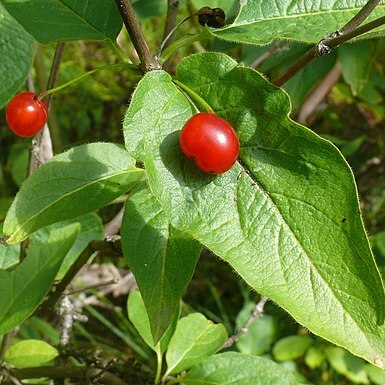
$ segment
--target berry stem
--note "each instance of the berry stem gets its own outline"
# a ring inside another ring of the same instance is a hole
[[[197,13],[193,13],[195,14],[190,15],[184,19],[171,29],[170,31],[164,39],[159,48],[158,52],[156,56],[156,59],[159,60],[159,58],[165,46],[171,37],[178,28],[184,23],[194,17],[197,16]]]
[[[199,104],[205,111],[210,113],[214,113],[214,111],[210,105],[199,95],[194,91],[183,83],[175,79],[173,79],[174,84],[175,84],[191,99]]]
[[[208,38],[212,37],[207,27],[204,27],[200,33],[193,35],[189,35],[185,36],[166,47],[162,53],[159,59],[160,63],[162,64],[178,49],[182,47],[192,45],[193,43],[208,39]]]
[[[41,100],[49,95],[61,90],[97,72],[103,70],[112,69],[122,67],[129,68],[134,71],[138,73],[139,76],[140,72],[136,66],[132,64],[126,63],[116,63],[118,64],[113,64],[100,67],[87,72],[71,80],[56,87],[44,91],[38,96],[37,101],[41,101]]]

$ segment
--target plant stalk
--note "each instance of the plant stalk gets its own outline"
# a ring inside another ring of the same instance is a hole
[[[136,66],[132,64],[126,63],[115,63],[117,64],[104,65],[106,66],[99,67],[85,73],[75,78],[71,79],[71,80],[56,87],[48,89],[47,90],[42,92],[37,99],[38,100],[42,100],[42,99],[47,97],[54,93],[59,91],[91,75],[102,70],[111,69],[122,67],[129,68],[134,71],[138,71]]]
[[[155,59],[150,50],[146,40],[141,29],[130,0],[115,0],[117,5],[126,28],[133,44],[138,54],[140,61],[140,67],[143,72],[148,72],[152,70],[161,68],[159,62]]]
[[[277,78],[272,81],[272,83],[280,87],[293,77],[304,67],[317,57],[322,56],[329,53],[339,45],[351,39],[361,35],[382,25],[385,24],[385,17],[379,18],[360,27],[359,26],[373,11],[378,4],[380,0],[369,0],[364,6],[347,24],[337,31],[327,36],[317,44],[311,48],[301,57],[287,70]]]

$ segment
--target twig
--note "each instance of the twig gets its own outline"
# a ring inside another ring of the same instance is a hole
[[[353,38],[361,35],[384,24],[385,24],[385,17],[382,17],[366,24],[364,26],[358,27],[373,11],[378,4],[380,0],[369,0],[364,6],[347,24],[337,31],[327,36],[323,39],[320,42],[310,49],[301,57],[287,70],[277,78],[271,82],[277,86],[281,86],[294,76],[304,67],[318,56],[322,56],[329,53],[339,45]]]
[[[159,48],[156,58],[159,59],[162,52],[165,47],[170,40],[175,31],[184,23],[190,19],[198,15],[195,13],[188,16],[171,29],[167,35],[164,38]]]
[[[373,11],[378,4],[379,4],[380,0],[369,0],[357,14],[343,27],[339,30],[339,34],[344,34],[352,31],[355,29],[364,22]]]
[[[19,329],[18,327],[10,331],[4,335],[1,343],[0,352],[0,367],[3,362],[4,358],[4,356],[10,344],[13,337],[18,333]]]
[[[137,19],[133,8],[130,0],[115,0],[117,5],[126,28],[133,44],[138,54],[140,61],[140,67],[143,72],[147,72],[152,70],[161,68],[159,63],[152,54],[146,41]]]
[[[105,236],[111,236],[117,234],[118,234],[119,231],[121,226],[124,212],[124,207],[122,207],[112,220],[104,225],[104,228]]]
[[[61,300],[59,306],[58,314],[61,318],[60,343],[62,347],[68,345],[73,327],[75,321],[86,322],[88,321],[88,317],[82,314],[75,306],[69,294],[66,294]]]
[[[281,41],[278,41],[273,43],[269,49],[257,57],[254,61],[250,66],[251,68],[255,69],[271,56],[273,55],[277,55],[284,51],[288,51],[289,49],[288,45],[286,42],[282,43]]]
[[[341,75],[341,67],[338,61],[330,71],[320,82],[307,98],[301,107],[297,118],[298,123],[305,124],[307,120],[313,113],[316,108],[324,99],[329,92],[331,88],[339,79]]]
[[[60,282],[52,288],[50,293],[46,301],[42,305],[40,309],[42,312],[51,311],[55,305],[62,296],[66,288],[71,282],[75,276],[80,270],[87,262],[94,252],[107,250],[115,252],[120,249],[120,242],[95,241],[91,241],[86,248],[81,254],[77,260],[72,266]]]
[[[109,385],[128,385],[127,383],[113,373],[101,369],[83,366],[43,366],[39,367],[18,369],[11,369],[10,374],[19,380],[28,379],[47,377],[53,379],[69,379],[72,381],[87,381],[87,383],[92,383],[93,378],[97,378],[98,383]]]
[[[49,129],[47,123],[42,130],[37,134],[35,136],[32,141],[32,148],[30,156],[29,165],[28,176],[32,175],[35,170],[42,164],[46,163],[50,159],[53,157],[53,151],[52,142]],[[46,89],[52,89],[57,79],[59,69],[63,51],[64,49],[64,43],[61,42],[57,44]],[[48,94],[46,101],[47,105],[49,106],[52,97]],[[32,87],[31,83],[28,87]]]
[[[63,42],[59,42],[56,47],[54,56],[48,81],[46,89],[50,89],[53,88],[56,82],[58,74],[62,56],[64,49],[65,43]],[[49,106],[52,96],[53,95],[48,95],[45,100],[47,105]]]
[[[163,36],[163,40],[165,39],[168,34],[172,31],[176,24],[176,20],[179,6],[179,0],[168,0],[168,4],[166,21],[165,28]],[[168,43],[172,42],[171,41],[170,39]]]
[[[223,349],[227,348],[231,346],[236,342],[238,341],[240,337],[246,333],[249,329],[250,326],[255,319],[260,317],[262,316],[264,311],[264,307],[268,299],[267,297],[263,296],[262,295],[259,301],[252,310],[248,319],[245,323],[240,329],[237,333],[230,337],[228,339],[221,349]]]

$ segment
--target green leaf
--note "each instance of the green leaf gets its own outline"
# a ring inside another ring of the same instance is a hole
[[[381,385],[385,384],[385,371],[375,366],[370,364],[366,364],[365,369],[371,382],[372,382],[377,385]]]
[[[275,359],[278,361],[284,361],[293,360],[302,357],[313,342],[312,338],[308,336],[302,335],[294,335],[283,338],[275,343],[272,351]]]
[[[228,352],[212,356],[208,358],[200,364],[194,367],[184,376],[171,382],[171,383],[182,382],[187,385],[193,384],[196,385],[215,385],[219,384],[224,385],[297,385],[298,383],[290,373],[286,370],[267,358],[251,356],[244,354],[232,352]]]
[[[356,383],[365,384],[369,384],[369,380],[367,374],[365,370],[366,365],[364,361],[354,356],[345,350],[341,348],[335,347],[330,347],[325,349],[325,353],[328,360],[332,367],[339,373],[343,375],[352,381]]]
[[[357,42],[353,44],[344,44],[337,50],[338,56],[342,69],[342,75],[344,79],[349,85],[354,96],[357,96],[363,89],[368,81],[372,64],[374,60],[375,50],[375,46],[372,42],[363,41],[361,42]]]
[[[2,288],[0,292],[0,335],[5,333],[21,323],[31,315],[47,294],[55,278],[63,259],[73,244],[79,232],[79,225],[75,224],[51,232],[49,239],[43,244],[35,244],[30,246],[27,250],[27,256],[23,262],[11,271],[0,271],[0,287]]]
[[[123,252],[135,277],[149,316],[153,338],[155,343],[162,337],[179,308],[180,298],[184,293],[192,277],[202,247],[193,239],[171,226],[162,208],[150,191],[146,183],[142,183],[131,193],[129,198],[126,202],[121,231]]]
[[[5,357],[4,356],[6,362],[16,368],[33,367],[43,365],[57,357],[59,353],[56,348],[43,341],[31,339],[18,342],[10,347],[6,352]]]
[[[261,355],[269,351],[272,344],[275,340],[276,332],[277,329],[276,320],[273,316],[267,315],[263,315],[262,317],[254,319],[248,329],[247,333],[241,336],[236,343],[237,348],[241,353],[253,355]],[[249,302],[244,307],[237,317],[236,321],[237,331],[242,327],[249,317],[251,312],[255,305],[255,303]]]
[[[192,161],[183,156],[178,144],[179,131],[193,113],[189,101],[173,83],[169,75],[161,71],[153,71],[145,76],[136,89],[124,122],[127,149],[144,161],[151,190],[162,206],[173,226],[195,238],[231,265],[238,274],[255,290],[276,302],[313,333],[321,336],[380,366],[385,363],[384,289],[362,222],[353,175],[341,153],[329,142],[289,118],[290,102],[286,93],[268,83],[263,76],[248,68],[242,67],[226,55],[207,53],[192,56],[182,61],[177,70],[178,80],[206,101],[218,115],[230,122],[237,131],[241,145],[239,161],[225,174],[216,176],[201,172]]]
[[[154,345],[153,337],[152,337],[149,318],[140,291],[132,291],[129,296],[127,306],[128,315],[130,320],[137,330],[147,345],[153,350],[162,354],[166,351],[171,338],[174,333],[179,317],[179,310],[175,315],[167,330],[161,339]]]
[[[314,346],[311,346],[307,351],[304,359],[306,364],[309,368],[313,370],[319,367],[323,364],[325,360],[325,356],[323,352],[318,348]],[[378,370],[382,371],[383,370],[378,368]]]
[[[50,224],[68,219],[74,218],[104,206],[134,186],[143,175],[143,170],[136,168],[134,161],[122,147],[111,143],[92,143],[76,147],[56,156],[42,166],[30,177],[25,181],[15,199],[8,213],[4,223],[4,234],[10,236],[6,243],[10,244],[19,243],[35,231]]]
[[[1,0],[8,12],[37,40],[43,44],[48,44],[56,41],[67,40],[100,40],[109,39],[114,40],[120,31],[122,26],[122,22],[115,0],[82,0],[84,1],[73,0]]]
[[[1,91],[0,96],[0,108],[11,98],[24,83],[31,68],[32,64],[35,47],[33,39],[9,14],[0,3],[0,56],[2,59],[0,62],[0,87]]]
[[[174,334],[170,342],[168,349],[166,353],[167,371],[164,377],[170,374],[175,374],[188,369],[197,364],[216,352],[226,342],[227,334],[225,327],[221,324],[214,324],[199,313],[193,313],[179,320]]]
[[[100,240],[104,239],[104,227],[101,219],[96,213],[88,213],[77,218],[53,224],[38,231],[31,237],[32,241],[36,240],[41,243],[44,243],[52,230],[61,228],[71,224],[78,223],[80,227],[79,235],[64,259],[56,278],[58,280],[62,279],[65,274],[87,246],[90,241],[95,240]]]
[[[211,30],[212,34],[219,38],[240,43],[264,45],[274,40],[285,39],[309,43],[317,43],[328,34],[341,28],[366,4],[367,0],[354,0],[322,2],[317,2],[298,0],[285,0],[277,2],[254,0],[242,0],[240,4],[239,13],[233,23],[218,30]],[[385,5],[379,5],[367,20],[369,21],[385,15]],[[379,31],[383,32],[385,26],[376,29],[376,35]]]

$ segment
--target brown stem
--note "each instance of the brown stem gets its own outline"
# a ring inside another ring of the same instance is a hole
[[[84,381],[91,384],[93,379],[97,378],[98,383],[109,385],[129,385],[114,374],[103,369],[99,369],[85,366],[43,366],[39,367],[18,369],[11,369],[9,374],[20,380],[47,377],[51,379],[69,379],[73,381]]]
[[[385,17],[379,18],[360,27],[358,27],[373,11],[380,1],[377,0],[369,0],[365,5],[347,24],[337,31],[327,36],[316,45],[310,49],[301,57],[287,70],[277,78],[271,82],[277,86],[281,86],[289,80],[308,64],[317,57],[330,53],[335,48],[339,45],[353,38],[361,35],[384,24],[385,24]]]
[[[87,262],[92,255],[94,253],[98,251],[107,251],[105,250],[116,252],[120,247],[120,242],[95,241],[91,241],[85,249],[60,282],[52,288],[50,293],[46,301],[44,302],[39,310],[42,312],[51,312],[55,305],[61,297],[63,293],[67,287],[71,282],[75,276],[80,270]]]
[[[167,16],[166,21],[165,28],[163,36],[163,40],[166,37],[175,26],[176,25],[176,21],[179,5],[179,0],[168,0]],[[168,45],[171,41],[171,38],[168,42]]]
[[[143,72],[147,72],[152,70],[161,68],[159,62],[155,59],[150,50],[144,36],[137,19],[133,8],[130,0],[115,0],[126,28],[133,44],[138,54],[140,61],[140,67]]]
[[[378,4],[379,4],[380,0],[369,0],[355,16],[343,27],[339,30],[339,34],[344,34],[350,32],[358,27],[364,21],[368,18],[368,17],[373,11]]]
[[[262,295],[259,301],[255,306],[251,312],[249,317],[245,323],[240,329],[237,333],[230,337],[228,339],[221,349],[223,349],[227,348],[231,346],[236,342],[238,341],[240,337],[246,333],[249,329],[250,326],[255,319],[260,317],[262,316],[264,311],[264,307],[268,299],[267,297],[263,296]]]
[[[50,89],[53,88],[56,82],[58,74],[62,56],[64,49],[65,43],[63,42],[59,42],[56,47],[54,56],[48,81],[46,89]],[[52,96],[52,94],[51,94],[47,96],[45,100],[47,105],[49,106]]]

